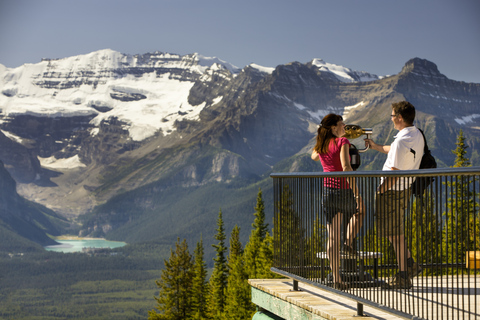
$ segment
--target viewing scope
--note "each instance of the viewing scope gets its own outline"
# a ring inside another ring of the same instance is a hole
[[[348,139],[355,139],[363,135],[365,135],[368,140],[373,131],[372,128],[363,128],[358,125],[352,125],[350,124],[345,126],[345,133],[344,137]],[[367,146],[366,148],[362,149],[358,149],[359,152],[364,152],[366,151],[370,148]]]

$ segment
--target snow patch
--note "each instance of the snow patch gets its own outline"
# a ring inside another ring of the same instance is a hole
[[[327,115],[332,112],[326,110],[318,110],[314,112],[311,111],[307,111],[311,117],[319,122]]]
[[[90,131],[90,135],[92,136],[96,136],[99,132],[99,128],[92,128]]]
[[[253,63],[249,65],[252,68],[264,73],[271,74],[272,74],[275,69],[276,68],[270,67],[266,67],[258,65],[258,64]]]
[[[86,167],[86,165],[81,162],[78,155],[69,158],[61,159],[57,159],[53,156],[46,158],[38,157],[39,160],[42,167],[52,169],[72,169],[82,167]]]
[[[346,106],[344,107],[344,111],[342,116],[346,118],[347,115],[353,110],[357,108],[365,105],[365,102],[363,101],[360,102],[354,105],[350,106]]]
[[[5,136],[11,140],[16,142],[20,144],[23,144],[24,139],[7,131],[1,130],[0,130]]]
[[[196,60],[197,60],[199,65],[204,67],[209,68],[216,64],[223,66],[232,73],[235,74],[239,72],[241,68],[239,68],[234,65],[222,60],[215,57],[206,57],[195,52],[194,56]],[[202,73],[205,71],[204,69]]]
[[[457,123],[461,125],[465,125],[469,123],[475,121],[473,120],[480,117],[480,114],[472,114],[472,115],[461,117],[463,118],[456,118],[454,119]]]
[[[212,106],[218,104],[223,98],[223,96],[218,96],[220,97],[217,97],[212,100],[212,104],[211,104]]]
[[[295,107],[296,107],[300,110],[303,110],[307,108],[303,105],[295,102],[293,103]]]
[[[311,63],[321,71],[329,72],[333,74],[339,80],[343,82],[353,82],[360,81],[362,82],[378,80],[379,78],[378,76],[370,74],[366,72],[360,71],[353,71],[352,69],[344,67],[339,65],[327,63],[321,59],[313,59]],[[355,75],[359,79],[356,79],[351,75]]]
[[[315,59],[312,61],[312,65],[316,66],[320,71],[325,71],[333,73],[340,81],[345,82],[352,82],[355,80],[347,73],[352,71],[351,70],[342,66],[337,65],[333,64],[327,63],[321,59]]]
[[[348,110],[349,111],[361,106],[365,105],[365,102],[363,101],[360,102],[352,106],[347,106],[346,105],[345,110]]]

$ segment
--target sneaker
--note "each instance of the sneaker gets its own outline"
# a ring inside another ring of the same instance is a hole
[[[413,285],[412,281],[410,277],[406,279],[402,277],[397,273],[391,280],[385,283],[384,284],[384,288],[389,289],[410,289]]]
[[[412,266],[407,267],[407,271],[410,278],[413,278],[417,276],[423,272],[423,270],[421,266],[420,266],[415,262],[413,262]]]

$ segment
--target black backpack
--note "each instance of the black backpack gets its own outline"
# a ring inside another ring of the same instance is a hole
[[[423,195],[425,191],[434,180],[434,177],[417,177],[411,186],[412,192],[417,198]],[[429,169],[436,168],[437,164],[435,159],[429,150],[425,136],[422,130],[418,129],[421,133],[424,139],[424,153],[422,157],[420,165],[420,169]]]

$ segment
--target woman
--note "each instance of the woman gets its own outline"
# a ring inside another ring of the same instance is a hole
[[[363,201],[360,195],[355,182],[355,178],[342,178],[326,177],[324,181],[323,207],[326,217],[328,234],[327,251],[334,282],[334,287],[341,290],[346,290],[349,286],[341,279],[339,270],[340,266],[340,254],[341,232],[342,222],[348,221],[346,240],[344,244],[344,250],[349,254],[355,254],[353,247],[353,241],[361,226],[364,209]],[[321,161],[324,172],[343,171],[353,171],[350,162],[349,150],[350,144],[349,140],[341,137],[345,134],[345,124],[341,115],[329,114],[322,119],[318,131],[317,140],[311,156],[314,161]]]

